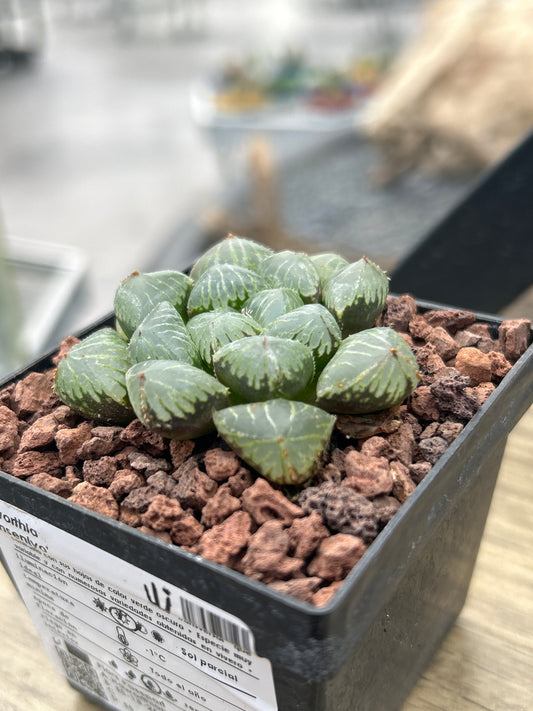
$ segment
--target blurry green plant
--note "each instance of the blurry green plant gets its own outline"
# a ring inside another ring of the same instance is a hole
[[[326,455],[337,413],[358,414],[384,410],[402,402],[418,385],[418,367],[414,355],[401,336],[391,328],[374,326],[388,299],[388,278],[376,264],[365,258],[351,264],[338,255],[327,253],[311,257],[290,251],[276,252],[245,238],[232,235],[210,248],[194,265],[189,276],[175,270],[131,275],[117,288],[114,304],[116,328],[96,331],[71,349],[58,365],[54,389],[63,402],[89,419],[120,424],[137,417],[146,427],[171,439],[188,439],[205,434],[214,427],[231,448],[260,474],[281,485],[302,484],[314,475]]]

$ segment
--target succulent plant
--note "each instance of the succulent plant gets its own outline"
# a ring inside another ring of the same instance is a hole
[[[88,418],[103,422],[125,423],[134,418],[126,387],[125,374],[131,365],[128,353],[127,343],[112,328],[104,328],[93,333],[71,348],[58,365],[54,382],[55,392],[62,401],[74,410]]]
[[[114,300],[116,328],[97,331],[76,345],[58,365],[55,382],[56,393],[68,405],[88,418],[108,422],[125,423],[136,417],[148,428],[170,439],[196,438],[215,428],[228,445],[261,474],[280,485],[305,483],[316,472],[328,447],[337,413],[354,414],[385,410],[404,400],[418,384],[418,367],[412,351],[402,337],[390,328],[374,326],[387,300],[388,280],[384,272],[366,258],[350,264],[342,257],[331,253],[309,256],[287,250],[278,252],[243,237],[230,237],[214,245],[200,257],[188,275],[170,270],[144,274],[134,273],[119,285]]]

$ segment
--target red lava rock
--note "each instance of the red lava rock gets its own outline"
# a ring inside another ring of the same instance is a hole
[[[308,487],[298,495],[298,502],[305,514],[309,514],[313,511],[317,511],[322,517],[329,529],[336,532],[347,533],[361,537],[368,542],[374,539],[378,532],[377,517],[372,502],[348,487],[329,483],[325,483],[317,487]]]
[[[399,412],[399,408],[392,408],[380,413],[374,413],[363,415],[341,415],[337,416],[335,426],[340,432],[348,437],[365,439],[375,435],[391,433],[397,430],[401,423],[398,416]]]
[[[395,461],[390,464],[393,481],[392,494],[400,503],[404,503],[410,495],[414,492],[416,485],[413,481],[410,476],[409,468],[404,465],[401,462]]]
[[[184,512],[179,502],[162,494],[158,494],[151,501],[146,511],[141,517],[143,525],[148,526],[156,531],[169,531],[172,527],[176,520],[182,516]]]
[[[321,578],[315,577],[306,577],[304,578],[296,578],[291,580],[281,581],[275,581],[269,584],[269,587],[277,591],[294,597],[304,602],[313,604],[314,594],[323,582]]]
[[[88,421],[84,421],[74,428],[59,429],[56,433],[54,439],[58,450],[61,463],[65,465],[69,465],[76,464],[79,459],[78,452],[85,441],[89,440],[92,427],[92,422]]]
[[[121,447],[122,443],[120,438],[123,428],[119,427],[98,426],[91,429],[91,437],[82,443],[78,451],[78,456],[82,459],[96,459],[111,454]]]
[[[261,525],[267,521],[272,519],[280,521],[283,525],[287,526],[291,524],[294,519],[302,515],[302,510],[286,498],[281,491],[275,489],[264,479],[259,477],[253,485],[245,490],[242,495],[242,508],[249,513],[257,524]]]
[[[383,526],[390,521],[400,508],[400,503],[398,499],[392,496],[382,495],[373,499],[373,503],[377,517],[381,525]]]
[[[138,451],[136,448],[130,445],[128,445],[114,453],[113,457],[114,456],[117,461],[118,466],[122,469],[132,469],[131,464],[129,458],[132,453]]]
[[[220,448],[214,448],[207,451],[205,455],[204,462],[207,474],[217,482],[221,482],[236,474],[239,469],[240,465],[239,459],[235,453],[231,451],[227,451]]]
[[[343,580],[363,555],[367,547],[362,539],[356,536],[342,533],[338,533],[322,541],[315,556],[308,566],[307,571],[310,576],[317,576],[325,580],[332,581]]]
[[[145,512],[151,502],[159,493],[154,487],[146,486],[136,488],[129,492],[122,502],[122,507],[133,511],[140,514]]]
[[[172,477],[177,481],[184,475],[194,471],[198,466],[199,456],[190,456],[181,464],[177,468],[171,472]]]
[[[434,346],[439,356],[445,361],[447,361],[455,357],[459,349],[458,345],[446,329],[440,326],[436,326],[428,336],[427,341],[430,344]]]
[[[176,497],[177,488],[177,484],[173,477],[165,472],[159,471],[146,478],[146,484],[157,490],[158,493],[171,497]]]
[[[471,385],[474,386],[486,381],[490,381],[491,377],[491,361],[488,355],[479,351],[478,349],[471,347],[460,348],[457,354],[455,361],[455,367],[461,374],[470,378]]]
[[[409,466],[409,472],[411,477],[416,484],[419,484],[431,470],[432,466],[430,462],[423,461],[419,462],[415,462]]]
[[[303,569],[303,560],[288,556],[289,544],[289,534],[280,520],[268,520],[250,537],[247,550],[241,562],[241,568],[243,573],[254,579],[268,583],[273,581],[287,579]]]
[[[315,479],[318,484],[327,482],[331,482],[339,484],[342,479],[342,473],[340,469],[333,463],[329,463],[316,475]]]
[[[336,581],[328,585],[321,588],[313,595],[312,601],[315,606],[320,607],[325,606],[331,599],[341,586],[343,581]]]
[[[448,375],[435,381],[430,387],[431,392],[437,400],[440,412],[446,414],[454,415],[457,419],[468,421],[480,407],[477,398],[465,391],[469,384],[469,378],[461,375],[457,370]]]
[[[16,383],[11,399],[13,411],[20,417],[24,418],[38,411],[41,407],[53,394],[53,373],[49,371],[43,373],[33,372],[29,373],[26,377]]]
[[[132,451],[128,457],[131,467],[147,476],[149,476],[159,471],[168,471],[172,468],[170,464],[165,458],[155,458],[143,452]]]
[[[460,329],[464,329],[469,327],[476,321],[476,317],[474,313],[470,311],[460,310],[434,310],[424,313],[425,320],[433,327],[444,327],[451,333],[455,333]]]
[[[44,452],[33,450],[19,454],[15,458],[13,466],[12,473],[15,477],[24,478],[43,472],[45,472],[53,476],[61,476],[62,469],[57,452]]]
[[[117,462],[113,457],[105,456],[99,459],[93,460],[87,460],[83,463],[82,472],[84,480],[96,486],[109,486],[113,480],[117,471]]]
[[[370,457],[384,457],[387,459],[393,458],[394,454],[394,450],[387,439],[381,436],[373,436],[363,441],[361,448],[361,453]]]
[[[63,339],[58,350],[57,354],[52,358],[52,362],[56,365],[62,360],[71,348],[75,345],[80,342],[80,339],[74,336],[70,335]]]
[[[415,317],[417,310],[416,302],[413,297],[407,294],[404,294],[388,302],[385,314],[383,320],[383,325],[391,327],[400,332],[407,332],[409,327],[409,322]]]
[[[395,458],[399,460],[407,466],[412,462],[415,446],[415,435],[413,431],[413,428],[409,422],[403,422],[397,431],[387,437],[388,441],[395,451]]]
[[[297,558],[306,559],[312,555],[322,540],[330,535],[329,531],[326,527],[320,514],[316,511],[312,511],[308,516],[294,519],[291,525],[287,530],[289,538],[289,550],[290,554]]]
[[[413,413],[422,419],[427,421],[438,420],[440,414],[436,398],[432,394],[428,385],[419,385],[410,396],[409,401],[409,406]]]
[[[427,323],[427,322],[423,315],[416,315],[409,321],[408,328],[409,332],[414,339],[426,341],[430,335],[433,329],[431,325]]]
[[[347,486],[366,497],[371,498],[382,494],[386,494],[391,491],[393,482],[389,467],[388,460],[383,457],[371,457],[355,450],[348,453],[345,458],[345,462],[346,478],[342,481],[342,485]]]
[[[231,493],[233,496],[240,497],[244,491],[246,489],[253,485],[254,479],[250,471],[244,467],[240,467],[236,474],[230,477],[227,482]]]
[[[232,495],[230,488],[227,484],[220,486],[214,496],[208,500],[202,510],[201,521],[205,526],[210,527],[219,524],[230,515],[241,508],[241,503],[240,499]]]
[[[0,404],[0,452],[10,451],[13,452],[17,449],[20,439],[18,433],[18,419],[15,413],[6,406]]]
[[[185,514],[174,522],[170,530],[170,535],[173,542],[178,545],[186,547],[194,546],[197,543],[204,531],[204,526],[191,514]]]
[[[194,440],[185,440],[181,441],[177,440],[173,440],[169,442],[170,457],[171,455],[172,466],[177,469],[191,456],[195,446]]]
[[[229,567],[247,545],[251,534],[252,520],[248,513],[242,510],[234,513],[222,523],[215,526],[205,531],[199,539],[196,549],[198,554],[212,561]]]
[[[491,382],[485,382],[480,384],[474,388],[466,388],[467,392],[475,398],[480,406],[483,405],[495,389],[495,385]]]
[[[141,526],[141,514],[138,512],[127,508],[121,505],[119,513],[119,521],[124,524],[136,528]]]
[[[154,456],[159,457],[168,449],[167,444],[161,435],[150,430],[143,425],[138,419],[135,419],[123,429],[120,434],[120,439],[122,443],[133,446]]]
[[[198,468],[196,468],[186,473],[180,477],[175,489],[175,494],[182,506],[192,508],[198,510],[202,509],[210,498],[214,496],[217,489],[217,485],[214,481]]]
[[[525,351],[527,349],[531,335],[531,321],[527,319],[511,319],[503,322],[499,328],[499,342],[504,355],[512,363],[516,362]]]
[[[172,539],[168,531],[161,531],[148,527],[150,526],[143,525],[138,527],[138,530],[143,533],[144,533],[163,541],[166,543],[172,543]]]
[[[74,503],[116,520],[119,518],[119,506],[111,493],[106,488],[93,485],[88,482],[82,482],[76,486],[68,500]]]
[[[443,438],[439,436],[425,438],[419,442],[419,449],[424,459],[430,463],[435,464],[449,446],[447,441]]]
[[[49,492],[60,496],[64,498],[68,498],[76,485],[75,481],[63,478],[54,477],[44,472],[42,472],[27,478],[29,483]]]
[[[113,480],[109,486],[109,490],[118,501],[135,489],[141,488],[146,485],[146,481],[143,476],[133,470],[125,469],[121,469],[117,471]]]
[[[510,362],[505,357],[503,353],[495,351],[490,351],[486,354],[490,361],[491,369],[491,379],[497,382],[500,382],[510,370],[512,366]]]
[[[430,384],[434,379],[437,373],[445,369],[446,365],[444,361],[438,353],[434,345],[428,343],[425,345],[414,349],[414,353],[423,377],[422,384]]]
[[[479,343],[481,339],[481,335],[469,330],[463,330],[458,332],[455,336],[455,340],[457,344],[460,348],[467,347],[475,347]]]
[[[437,429],[436,434],[446,440],[448,444],[452,443],[464,428],[463,424],[456,422],[446,421],[438,425]]]

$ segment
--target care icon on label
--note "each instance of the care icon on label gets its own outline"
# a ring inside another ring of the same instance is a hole
[[[117,638],[121,644],[125,646],[129,646],[129,642],[124,630],[121,627],[117,626],[116,629]]]
[[[135,632],[140,632],[147,635],[147,628],[134,618],[126,611],[117,607],[110,607],[109,612],[113,619],[128,630]]]
[[[126,662],[135,666],[138,666],[139,661],[137,657],[131,652],[131,650],[126,647],[123,647],[119,649],[119,650],[123,657]]]

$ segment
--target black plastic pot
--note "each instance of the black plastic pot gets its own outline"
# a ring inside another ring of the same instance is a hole
[[[79,559],[75,543],[83,541],[129,564],[145,588],[147,611],[164,619],[170,593],[178,589],[239,619],[253,634],[257,656],[270,660],[265,669],[267,687],[273,677],[276,701],[262,705],[250,698],[237,705],[224,701],[182,700],[178,682],[170,683],[175,658],[169,652],[180,650],[180,637],[164,634],[165,639],[156,649],[166,660],[152,667],[153,685],[143,673],[143,661],[129,665],[130,682],[142,689],[143,699],[134,706],[110,704],[109,708],[162,709],[189,708],[199,711],[238,708],[289,711],[392,711],[400,707],[461,610],[467,592],[507,437],[533,400],[533,350],[531,346],[371,546],[327,606],[318,609],[274,591],[264,585],[62,499],[0,472],[0,544],[5,545],[5,503],[30,516],[36,534],[41,521],[74,536],[69,563],[76,565]],[[33,612],[42,631],[46,609],[46,585],[59,585],[48,552],[30,554],[30,570],[4,562],[21,593],[31,577],[33,597],[44,596],[43,606]],[[75,674],[64,661],[65,653],[89,667],[90,661],[74,631],[53,624],[43,631],[49,645],[67,645],[61,656],[69,681],[87,695],[96,698],[99,687],[87,674]],[[23,537],[32,539],[34,533],[26,531],[22,514],[18,525],[11,509],[11,548],[28,547]],[[150,635],[148,622],[142,631],[116,628],[124,659],[118,664],[119,672],[127,659],[126,636]],[[109,647],[102,650],[102,661],[116,653],[117,640],[109,639]],[[49,359],[43,359],[15,377],[50,366]],[[496,329],[500,321],[493,317],[479,316]],[[73,599],[71,615],[78,615],[76,605],[88,604]],[[247,645],[247,640],[239,636],[237,652]],[[221,634],[228,646],[229,624]],[[61,591],[52,603],[61,608]],[[232,682],[226,678],[220,688],[228,689]],[[208,630],[211,622],[195,617]],[[112,583],[120,588],[120,573]]]

